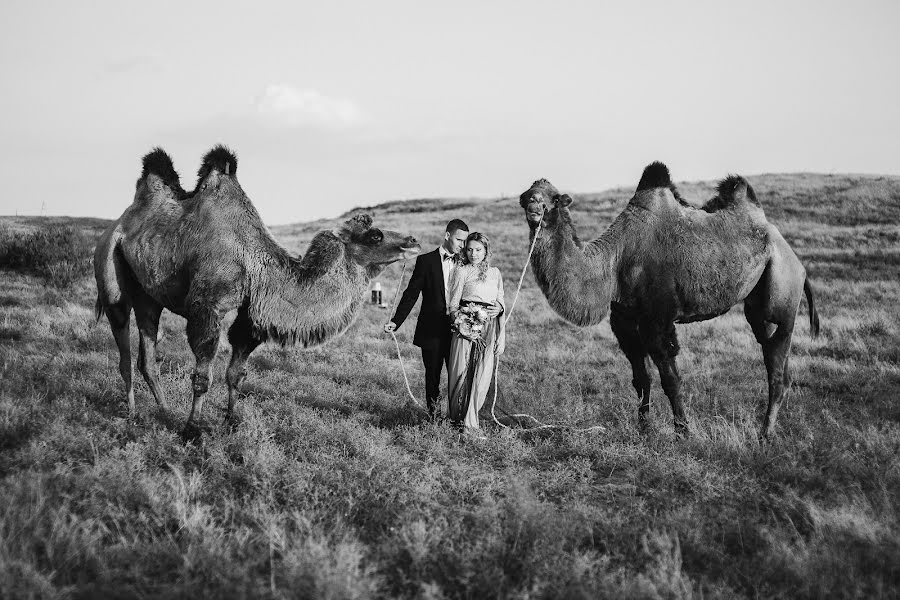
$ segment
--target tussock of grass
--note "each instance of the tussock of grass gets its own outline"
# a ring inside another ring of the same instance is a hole
[[[24,233],[13,233],[9,227],[0,228],[0,265],[7,269],[33,273],[44,277],[48,284],[60,288],[67,288],[90,273],[92,268],[91,255],[94,243],[81,229],[71,225],[53,225],[48,228]]]

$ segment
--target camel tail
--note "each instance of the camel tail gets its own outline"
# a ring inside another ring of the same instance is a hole
[[[659,188],[674,188],[668,168],[664,163],[657,161],[647,166],[644,170],[636,190],[638,192],[645,190]]]
[[[152,174],[160,178],[165,185],[176,193],[179,197],[184,195],[184,191],[180,183],[180,177],[174,168],[173,161],[163,149],[156,147],[143,157],[142,161],[143,165],[141,176],[136,184],[138,185]]]
[[[815,307],[813,292],[810,282],[807,277],[804,283],[804,290],[809,309],[809,316],[811,332],[811,337],[817,337],[820,332],[820,323],[819,316]]]
[[[235,176],[237,168],[237,158],[233,151],[220,143],[210,150],[203,158],[201,166],[198,172],[198,184],[204,180],[214,170],[219,172],[224,175]]]

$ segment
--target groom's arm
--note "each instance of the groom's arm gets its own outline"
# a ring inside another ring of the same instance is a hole
[[[416,259],[416,264],[407,287],[402,296],[395,313],[391,321],[399,328],[408,316],[417,301],[424,286],[425,274],[425,261],[420,257]]]

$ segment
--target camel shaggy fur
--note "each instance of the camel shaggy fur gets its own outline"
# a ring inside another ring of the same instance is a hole
[[[93,259],[98,290],[97,319],[106,313],[120,353],[120,372],[124,381],[129,411],[134,411],[129,330],[130,313],[133,309],[140,336],[138,366],[159,406],[165,408],[165,397],[158,379],[155,355],[159,318],[164,307],[186,319],[188,342],[197,360],[193,380],[193,403],[185,432],[195,436],[224,318],[229,311],[238,311],[227,335],[234,351],[226,373],[229,400],[225,418],[230,421],[238,387],[245,374],[244,365],[251,352],[265,341],[315,346],[345,331],[357,316],[371,278],[392,262],[416,256],[422,249],[413,237],[372,227],[370,215],[356,215],[337,229],[316,234],[303,258],[295,258],[276,243],[236,179],[237,159],[231,151],[218,145],[203,158],[195,191],[184,191],[169,156],[159,148],[145,156],[133,203],[100,237]]]
[[[788,360],[794,323],[804,291],[808,302],[812,335],[818,335],[819,321],[809,280],[801,263],[775,226],[768,222],[751,186],[740,176],[730,176],[719,183],[716,196],[700,209],[692,207],[681,198],[665,165],[657,162],[646,167],[633,198],[601,237],[586,244],[578,239],[570,212],[573,200],[542,178],[519,196],[535,246],[531,261],[537,281],[552,308],[565,319],[581,327],[597,324],[609,315],[611,327],[633,370],[633,386],[640,400],[639,421],[643,424],[649,411],[651,381],[647,367],[647,356],[656,364],[663,389],[671,404],[676,431],[687,433],[688,422],[683,409],[680,378],[674,357],[680,352],[674,324],[707,320],[726,313],[734,305],[743,301],[744,313],[761,348],[768,376],[769,402],[761,433],[764,438],[771,434],[786,389],[790,386]],[[538,240],[533,239],[541,223]]]

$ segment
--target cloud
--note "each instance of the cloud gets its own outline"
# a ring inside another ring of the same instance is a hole
[[[361,124],[364,119],[362,111],[350,100],[328,97],[315,90],[299,90],[291,86],[282,84],[272,84],[267,87],[256,103],[257,111],[262,117],[277,123],[298,127],[303,126],[345,127]]]

